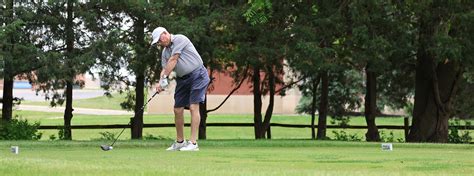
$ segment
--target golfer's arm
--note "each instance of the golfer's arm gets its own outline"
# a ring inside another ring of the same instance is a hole
[[[180,55],[181,54],[176,54],[172,56],[171,56],[166,65],[164,69],[161,74],[161,78],[164,74],[165,75],[169,76],[171,72],[172,72],[176,65],[178,61],[178,59]]]

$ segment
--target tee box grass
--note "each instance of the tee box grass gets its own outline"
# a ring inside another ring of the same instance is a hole
[[[144,135],[159,136],[163,140],[130,140],[129,129],[124,133],[111,151],[102,151],[99,146],[103,144],[111,144],[111,140],[102,140],[101,132],[111,132],[117,134],[122,129],[73,129],[73,141],[48,140],[50,135],[57,135],[58,130],[40,130],[44,133],[41,141],[0,141],[0,174],[5,175],[472,175],[474,171],[474,144],[435,144],[393,143],[393,151],[383,151],[380,143],[307,140],[311,137],[311,129],[307,128],[300,129],[276,127],[272,128],[272,140],[254,140],[253,127],[208,127],[207,132],[208,140],[199,140],[200,152],[169,152],[165,151],[174,138],[175,133],[174,128],[144,128]],[[130,116],[103,116],[74,114],[72,125],[117,124],[128,124]],[[35,112],[29,111],[14,111],[15,114],[32,122],[38,121],[43,125],[63,125],[62,113]],[[253,115],[210,115],[206,122],[226,122],[249,123],[253,122]],[[298,124],[310,124],[310,116],[286,116],[276,115],[271,118],[273,123]],[[144,123],[173,123],[173,117],[169,115],[144,115]],[[377,118],[375,122],[379,125],[403,125],[403,118]],[[350,125],[365,125],[365,119],[361,117],[351,118]],[[366,129],[346,130],[347,132],[363,137]],[[403,138],[403,130],[394,130],[395,138]],[[19,146],[19,154],[13,154],[10,150],[11,146]],[[332,137],[329,129],[327,136]]]
[[[474,171],[474,146],[466,144],[416,144],[394,143],[392,151],[383,151],[378,143],[304,140],[204,140],[200,141],[200,152],[169,152],[165,150],[171,142],[167,140],[130,140],[118,142],[112,151],[102,151],[98,146],[111,141],[0,141],[0,174],[5,175],[167,175],[471,175]],[[19,146],[20,150],[18,154],[11,153],[9,147],[13,145]]]

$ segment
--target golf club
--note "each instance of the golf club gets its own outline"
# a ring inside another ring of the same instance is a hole
[[[121,135],[127,127],[124,127],[123,129],[115,139],[111,145],[100,145],[100,148],[104,151],[108,151],[113,149],[113,146],[117,140]],[[152,97],[148,99],[148,101],[144,104],[140,110],[141,111],[143,111],[145,107],[158,93],[159,92],[155,92],[152,96]],[[127,126],[130,125],[131,122],[130,121],[127,125]]]

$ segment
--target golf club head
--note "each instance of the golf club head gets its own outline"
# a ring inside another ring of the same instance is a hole
[[[102,145],[100,146],[103,151],[108,151],[113,149],[113,147],[108,145]]]

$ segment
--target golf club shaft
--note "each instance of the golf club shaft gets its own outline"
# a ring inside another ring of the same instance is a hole
[[[152,97],[148,99],[148,100],[142,107],[140,111],[143,111],[147,104],[158,94],[160,93],[156,92],[152,95]]]
[[[144,112],[143,111],[145,107],[158,93],[159,92],[155,92],[152,96],[152,97],[148,99],[148,101],[144,104],[140,110],[140,111]],[[115,139],[111,145],[109,146],[113,146],[117,140],[121,135],[127,127],[124,127],[117,137]],[[130,122],[126,125],[128,126],[132,123]]]
[[[113,146],[117,140],[121,135],[127,127],[124,127],[117,137],[115,139],[111,145],[109,146]],[[129,122],[127,126],[131,124]]]

